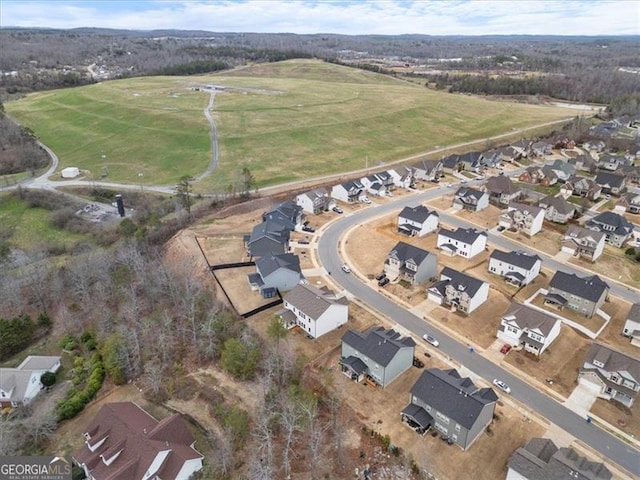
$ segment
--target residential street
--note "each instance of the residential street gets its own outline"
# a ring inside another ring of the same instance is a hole
[[[408,198],[404,198],[382,205],[373,206],[352,215],[346,216],[330,225],[319,238],[318,253],[322,264],[336,282],[353,295],[398,323],[418,336],[428,333],[439,339],[441,351],[477,375],[485,379],[488,385],[495,377],[505,381],[511,388],[513,397],[531,409],[632,473],[640,476],[640,452],[579,416],[556,401],[472,350],[469,346],[459,343],[431,324],[411,313],[366,285],[355,274],[345,274],[340,268],[343,261],[337,253],[340,240],[349,229],[379,216],[398,211],[405,205],[414,206],[443,194],[450,189],[444,187],[431,189]],[[583,275],[583,271],[573,266],[554,261],[549,256],[538,252],[546,267]],[[507,250],[522,249],[523,246],[502,236],[489,233],[489,240],[493,245]],[[638,292],[610,281],[612,294],[631,300],[637,299]],[[454,217],[441,213],[441,221],[456,226],[473,226]]]

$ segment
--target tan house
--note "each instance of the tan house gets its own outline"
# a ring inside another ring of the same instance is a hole
[[[565,235],[561,247],[562,251],[594,262],[603,252],[606,241],[606,234],[577,226],[570,226]]]
[[[565,224],[574,217],[577,207],[560,196],[549,195],[538,202],[538,207],[545,209],[545,220],[556,223]]]

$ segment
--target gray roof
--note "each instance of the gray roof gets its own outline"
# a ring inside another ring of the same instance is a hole
[[[339,299],[331,292],[318,289],[310,285],[304,284],[299,284],[284,296],[284,300],[314,320],[318,318],[330,307],[334,304],[348,305],[348,302],[344,296]]]
[[[467,187],[461,187],[455,192],[455,197],[461,199],[465,199],[472,198],[476,200],[476,203],[484,195],[486,195],[486,192],[471,188]]]
[[[368,371],[368,366],[359,358],[354,356],[350,356],[341,362],[342,364],[350,367],[355,373],[359,375]]]
[[[272,220],[266,220],[254,227],[249,238],[248,245],[262,238],[268,238],[282,245],[286,244],[289,239],[290,233],[286,226],[279,222]]]
[[[557,271],[549,284],[549,288],[555,288],[559,290],[597,303],[603,293],[609,290],[610,286],[596,275],[585,277],[579,277],[574,274],[568,274],[561,271]]]
[[[453,154],[442,159],[442,163],[443,167],[451,169],[456,167],[458,165],[459,161],[459,156],[455,154]]]
[[[640,303],[635,303],[630,309],[626,317],[627,320],[630,320],[640,322]]]
[[[469,296],[473,297],[485,282],[482,281],[458,271],[454,270],[449,267],[444,267],[441,273],[441,281],[449,279],[447,283],[453,286],[457,290],[463,289]]]
[[[486,183],[486,190],[495,194],[512,194],[520,191],[519,187],[516,187],[508,176],[504,175],[497,175],[489,178]]]
[[[490,259],[495,259],[524,269],[531,270],[537,262],[543,260],[537,255],[531,254],[521,251],[504,252],[499,250],[495,250],[490,254]]]
[[[421,407],[412,403],[404,408],[401,413],[410,417],[420,425],[421,427],[426,428],[432,424],[434,420],[432,416]]]
[[[429,216],[434,215],[437,217],[439,217],[438,213],[433,210],[430,211],[429,209],[422,205],[414,207],[405,206],[399,215],[400,218],[404,218],[422,224],[427,220]]]
[[[479,236],[483,235],[487,238],[487,233],[483,231],[477,230],[473,228],[459,228],[453,231],[442,228],[439,231],[439,235],[468,244],[472,244],[476,241]]]
[[[414,168],[424,170],[428,172],[430,172],[440,167],[442,163],[440,160],[420,160],[412,165],[413,167]]]
[[[512,303],[505,314],[501,317],[505,320],[510,322],[514,321],[520,329],[532,330],[537,329],[546,337],[559,320],[557,318],[525,305],[523,305],[516,303]]]
[[[399,350],[403,348],[414,348],[416,344],[410,337],[402,337],[399,333],[392,329],[386,330],[382,327],[373,327],[364,332],[359,332],[352,330],[347,331],[342,337],[342,341],[364,355],[382,366],[386,367],[396,355]]]
[[[293,271],[297,273],[301,273],[299,258],[295,255],[291,253],[284,253],[286,254],[264,256],[255,261],[256,267],[260,275],[264,278],[281,268]]]
[[[510,211],[516,210],[521,212],[526,215],[531,215],[535,217],[544,209],[531,205],[510,201],[508,207]]]
[[[529,480],[566,480],[578,478],[586,480],[611,480],[613,476],[603,463],[590,461],[579,455],[572,448],[557,448],[550,439],[533,438],[525,446],[518,449],[509,457],[508,467]]]
[[[539,206],[545,208],[553,207],[558,213],[566,215],[577,209],[576,205],[566,201],[563,197],[559,196],[558,197],[550,195],[537,202]]]
[[[605,237],[605,233],[573,225],[572,224],[566,232],[564,240],[573,239],[577,240],[590,237],[597,243],[599,243],[601,239]]]
[[[59,356],[33,356],[29,355],[18,367],[19,369],[26,370],[38,370],[51,371],[57,362],[61,361]]]
[[[395,258],[402,262],[413,261],[416,265],[420,265],[427,257],[434,254],[430,252],[411,245],[404,242],[398,242],[390,252],[388,256]]]
[[[22,370],[14,368],[0,368],[0,389],[6,392],[9,392],[13,389],[9,397],[3,400],[22,402],[28,386],[33,370]]]
[[[327,189],[323,188],[318,188],[311,191],[305,193],[302,195],[306,195],[309,199],[314,200],[318,198],[327,197],[328,193]]]
[[[442,370],[433,368],[424,371],[411,389],[410,393],[425,403],[458,423],[468,430],[473,426],[485,406],[495,402],[499,399],[491,388],[484,388],[478,389],[469,378],[461,378],[456,369]]]
[[[614,188],[620,188],[623,184],[625,180],[624,176],[606,172],[599,172],[595,178],[594,181],[598,184],[603,186],[607,185]]]
[[[634,378],[636,382],[640,382],[640,360],[624,353],[612,349],[604,345],[597,343],[593,343],[585,358],[585,363],[593,364],[594,359],[605,365],[603,368],[608,372],[626,372]]]
[[[610,211],[606,211],[594,217],[585,224],[587,227],[594,228],[600,228],[600,225],[608,225],[615,228],[614,233],[618,235],[626,235],[632,232],[635,226],[622,216]]]

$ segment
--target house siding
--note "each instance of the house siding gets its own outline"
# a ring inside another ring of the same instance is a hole
[[[342,341],[342,357],[345,358],[352,356],[359,358],[366,364],[369,370],[369,375],[380,385],[384,388],[387,386],[401,374],[412,367],[414,348],[407,347],[399,349],[395,357],[389,363],[386,368],[346,343]]]

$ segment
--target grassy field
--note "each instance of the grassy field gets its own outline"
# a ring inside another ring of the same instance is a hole
[[[261,186],[362,168],[367,156],[370,167],[435,148],[483,138],[575,115],[574,111],[564,108],[519,104],[438,92],[410,83],[365,71],[309,60],[299,60],[253,66],[214,75],[186,77],[157,77],[120,80],[79,88],[34,94],[5,106],[10,115],[31,128],[60,155],[61,167],[74,166],[90,171],[93,177],[100,178],[103,165],[109,170],[107,180],[138,183],[138,172],[144,173],[143,184],[172,184],[185,174],[195,175],[207,168],[210,152],[208,126],[202,111],[208,101],[207,94],[190,90],[193,85],[214,84],[227,87],[215,96],[214,113],[220,140],[220,167],[213,177],[204,182],[199,190],[226,187],[242,167],[248,166]]]

